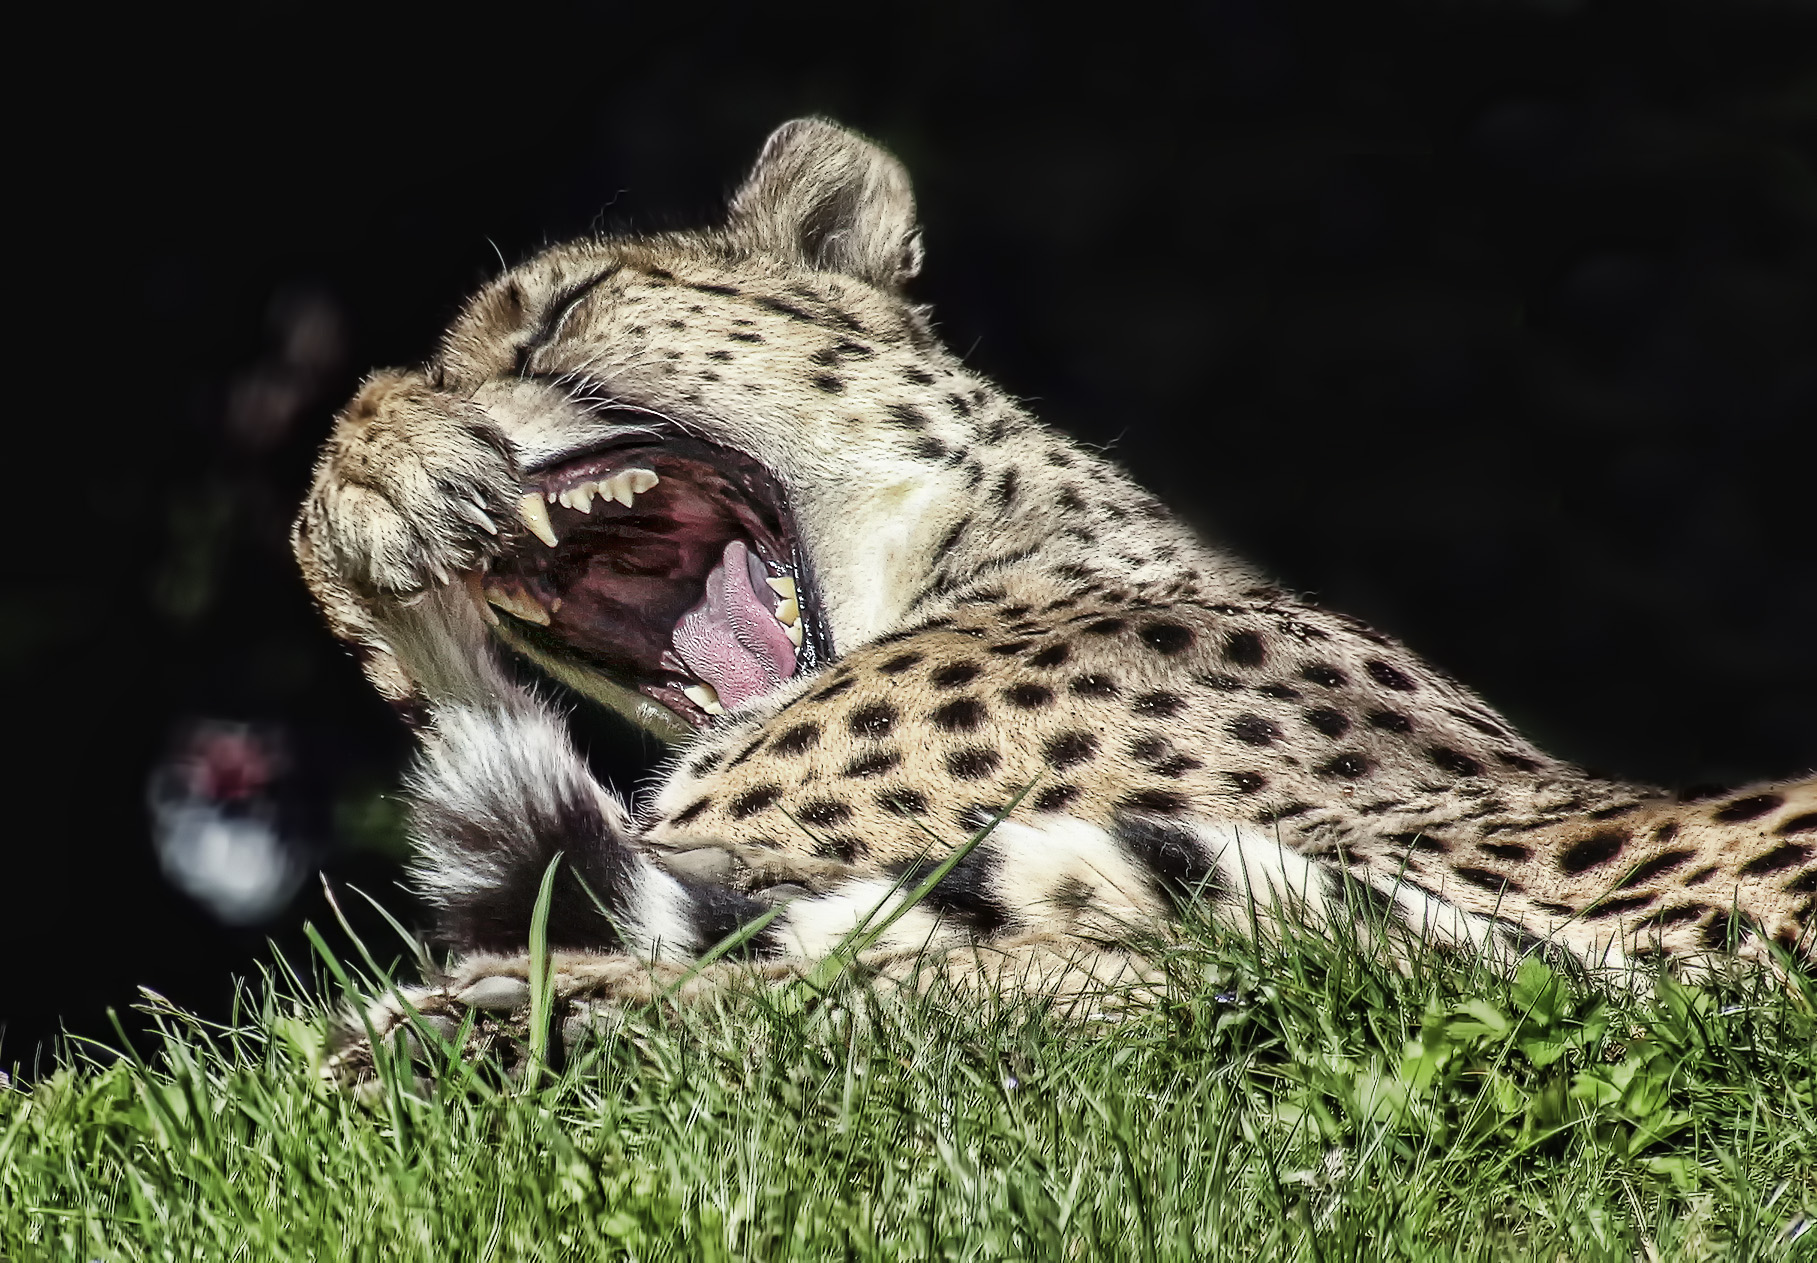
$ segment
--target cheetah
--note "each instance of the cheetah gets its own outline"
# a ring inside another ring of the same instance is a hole
[[[944,347],[905,288],[923,264],[909,180],[891,154],[835,123],[807,118],[776,130],[716,228],[560,244],[499,275],[468,300],[426,365],[374,373],[336,420],[294,530],[295,556],[332,628],[421,738],[412,791],[415,883],[435,910],[437,935],[466,960],[449,986],[526,974],[526,937],[548,872],[547,935],[565,994],[639,995],[739,931],[758,971],[822,959],[943,860],[958,861],[866,949],[874,960],[1083,960],[1100,981],[1140,958],[1131,944],[1190,907],[1242,927],[1324,926],[1514,959],[1541,948],[1609,972],[1769,965],[1817,957],[1817,777],[1698,800],[1590,775],[1537,749],[1478,697],[1386,635],[1294,595],[1199,538],[1111,462],[1046,427]],[[674,746],[658,786],[634,804],[606,789],[579,753],[567,722],[571,706],[604,706]]]

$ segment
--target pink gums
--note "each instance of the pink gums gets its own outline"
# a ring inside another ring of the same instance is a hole
[[[720,560],[707,577],[703,599],[680,619],[673,634],[673,645],[680,658],[697,677],[714,688],[723,706],[730,708],[773,689],[795,672],[796,649],[772,613],[776,596],[764,581],[767,575],[760,560],[738,539],[728,542]]]

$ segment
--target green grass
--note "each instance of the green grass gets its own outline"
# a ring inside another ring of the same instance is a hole
[[[154,1009],[163,1049],[148,1066],[76,1047],[31,1087],[0,1092],[0,1259],[497,1260],[618,1258],[1598,1259],[1817,1258],[1817,1115],[1817,1027],[1808,979],[1793,990],[1665,987],[1652,997],[1601,997],[1530,961],[1513,981],[1434,955],[1403,976],[1348,946],[1311,939],[1259,946],[1237,935],[1196,927],[1166,957],[1174,998],[1119,1021],[1065,1022],[1032,1005],[987,1006],[949,994],[798,1004],[799,995],[739,995],[694,1009],[639,1011],[565,1066],[514,1079],[487,1066],[428,1085],[400,1077],[360,1100],[319,1083],[323,1010],[294,979],[266,980],[225,1027]]]

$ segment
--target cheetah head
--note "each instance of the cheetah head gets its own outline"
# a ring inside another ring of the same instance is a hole
[[[967,452],[987,421],[999,460],[1031,426],[992,387],[966,370],[931,334],[927,314],[902,292],[922,261],[908,176],[892,155],[824,120],[800,120],[775,131],[719,226],[699,231],[589,239],[552,248],[495,278],[471,298],[423,369],[373,379],[340,423],[403,415],[404,403],[486,435],[510,477],[468,469],[492,455],[485,442],[446,459],[450,472],[417,476],[448,503],[431,505],[455,539],[423,584],[462,571],[497,640],[550,675],[672,740],[710,723],[720,713],[803,677],[837,653],[897,626],[936,579],[937,559],[972,522],[986,468]],[[335,508],[329,470],[299,522],[299,555],[352,556],[335,532],[353,513]],[[341,561],[353,599],[369,608],[410,598],[406,580],[386,585]],[[399,443],[397,461],[426,460],[438,440]],[[405,535],[392,553],[422,552],[426,529]],[[393,677],[412,687],[423,672],[401,660]],[[312,573],[311,584],[333,617],[336,596]]]

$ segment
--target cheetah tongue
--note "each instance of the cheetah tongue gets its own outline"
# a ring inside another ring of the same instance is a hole
[[[673,634],[673,645],[680,658],[700,680],[712,686],[724,706],[730,708],[772,689],[791,676],[797,666],[794,646],[772,612],[774,595],[764,580],[767,574],[760,560],[738,539],[728,542],[720,560],[707,577],[703,599],[680,619]]]

